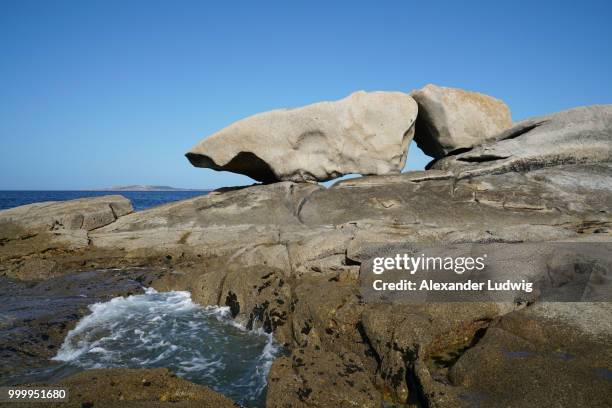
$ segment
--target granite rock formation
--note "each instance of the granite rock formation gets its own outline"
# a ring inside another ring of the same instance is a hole
[[[577,164],[590,165],[600,163],[609,163],[612,159],[612,105],[594,105],[592,106],[580,107],[545,116],[530,119],[520,122],[486,142],[473,148],[455,152],[431,164],[429,168],[451,171],[461,178],[485,174],[495,174],[511,172],[521,172],[566,164]]]
[[[347,174],[377,175],[401,172],[404,166],[408,147],[413,138],[417,107],[415,102],[409,95],[399,92],[356,92],[343,99],[332,102],[322,102],[295,109],[281,109],[258,114],[236,122],[199,142],[185,155],[194,166],[230,171],[246,175],[260,182],[289,181],[326,181]]]
[[[87,198],[62,202],[48,202],[36,203],[0,211],[0,275],[5,268],[9,259],[30,259],[22,264],[31,278],[46,278],[52,275],[54,271],[61,272],[61,265],[50,257],[40,256],[46,252],[71,254],[75,251],[82,251],[89,247],[88,232],[112,223],[119,218],[133,211],[131,202],[123,196],[109,196]],[[82,262],[86,262],[88,256],[83,256]]]
[[[503,101],[484,94],[430,84],[411,93],[418,105],[419,111],[414,139],[418,146],[428,155],[435,158],[439,158],[457,149],[467,148],[478,145],[511,126],[512,122],[509,108]]]
[[[43,229],[22,235],[29,228],[25,211],[9,210],[24,217],[11,216],[0,247],[0,274],[15,279],[29,280],[103,267],[149,266],[161,271],[150,284],[158,290],[190,290],[195,302],[230,306],[234,318],[248,327],[262,327],[287,348],[288,354],[279,358],[270,370],[267,405],[271,407],[379,406],[383,403],[441,407],[513,405],[518,407],[568,405],[603,406],[612,399],[609,383],[612,360],[609,302],[541,304],[537,296],[526,301],[411,304],[364,297],[360,286],[373,257],[408,250],[416,244],[458,247],[471,244],[507,250],[510,259],[516,259],[528,243],[612,244],[612,161],[609,153],[611,129],[608,106],[580,108],[516,126],[482,145],[437,161],[430,170],[344,180],[330,187],[289,181],[216,191],[211,194],[117,217],[105,226],[82,231],[82,245],[72,245]],[[583,264],[570,258],[564,284],[579,278]],[[536,262],[533,273],[546,275],[549,264]],[[65,224],[53,231],[70,231]],[[76,207],[91,208],[86,200]]]

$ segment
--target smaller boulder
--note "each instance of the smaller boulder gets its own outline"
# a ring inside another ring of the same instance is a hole
[[[414,139],[418,146],[428,155],[435,158],[440,158],[452,151],[462,148],[467,148],[478,145],[512,125],[510,110],[503,101],[484,94],[430,84],[411,93],[418,105],[418,115]]]

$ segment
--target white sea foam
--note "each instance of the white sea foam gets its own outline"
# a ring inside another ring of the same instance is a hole
[[[267,374],[279,350],[271,334],[258,330],[249,331],[233,320],[228,307],[202,307],[192,302],[190,293],[178,291],[160,293],[148,287],[144,294],[114,298],[107,302],[90,305],[91,313],[80,320],[74,329],[69,332],[57,354],[53,359],[86,368],[111,367],[166,367],[192,381],[205,384],[247,405],[262,399],[266,385]]]

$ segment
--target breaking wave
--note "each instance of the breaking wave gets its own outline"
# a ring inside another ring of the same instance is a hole
[[[115,298],[107,302],[90,305],[91,314],[81,319],[68,334],[54,359],[84,368],[125,367],[140,368],[167,367],[179,376],[199,384],[204,384],[242,404],[254,406],[262,405],[265,399],[266,379],[271,365],[279,350],[271,335],[258,331],[248,331],[231,320],[229,307],[203,307],[193,303],[189,292],[176,291],[160,293],[148,288],[144,294]]]

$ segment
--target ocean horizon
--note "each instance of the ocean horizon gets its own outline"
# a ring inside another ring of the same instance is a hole
[[[114,190],[0,190],[0,210],[8,209],[24,205],[41,202],[56,201],[62,201],[92,197],[98,197],[108,195],[121,195],[131,201],[135,211],[139,211],[168,203],[187,199],[202,195],[206,195],[212,190],[186,190],[164,191],[136,191]]]

